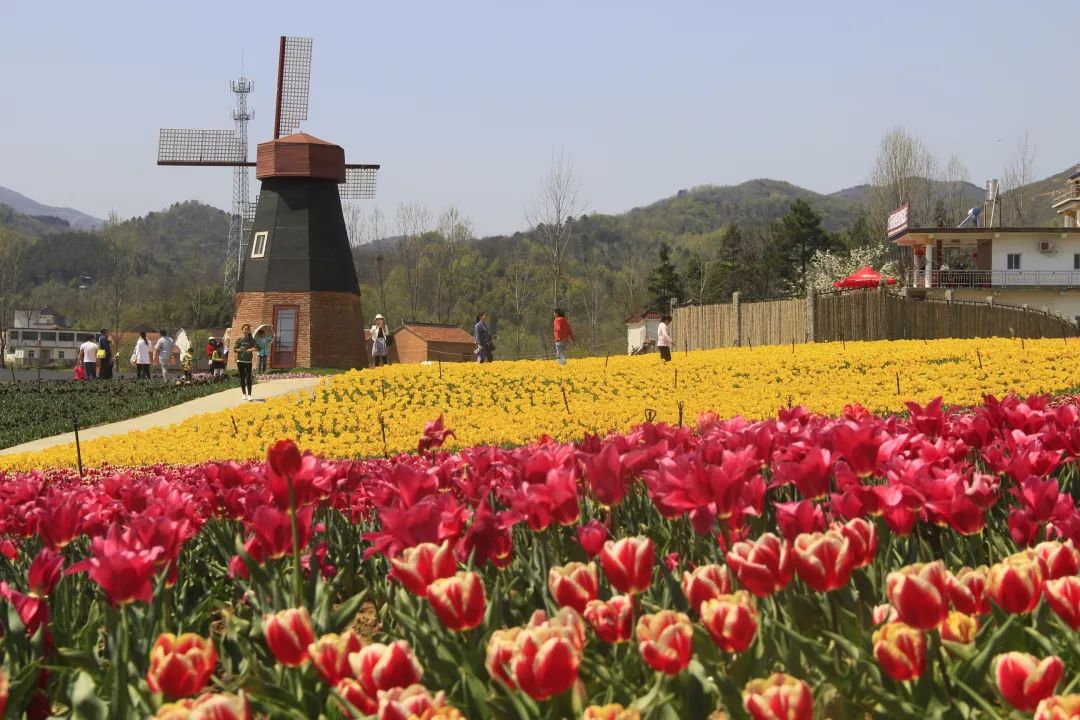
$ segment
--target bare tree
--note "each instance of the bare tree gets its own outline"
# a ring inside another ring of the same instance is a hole
[[[9,316],[13,316],[17,305],[23,293],[23,269],[26,253],[30,246],[30,241],[22,236],[0,227],[0,367],[6,367],[4,358],[7,348],[7,337],[6,328]]]
[[[458,296],[457,274],[462,257],[464,246],[473,236],[473,223],[467,216],[463,216],[455,206],[451,204],[440,216],[438,225],[439,243],[436,252],[436,269],[438,280],[438,298],[437,311],[440,322],[448,322],[452,314]]]
[[[967,169],[957,156],[951,156],[945,169],[944,178],[946,189],[945,205],[954,222],[961,222],[966,215],[968,210],[965,206],[964,197],[964,188],[971,180]]]
[[[102,229],[106,291],[105,298],[106,306],[104,314],[112,331],[114,348],[119,346],[125,334],[124,328],[131,316],[131,307],[129,302],[134,294],[133,284],[140,259],[142,244],[138,234],[130,224],[123,223],[115,212],[110,214]]]
[[[1017,227],[1024,227],[1033,224],[1035,216],[1032,185],[1034,178],[1035,148],[1030,140],[1029,136],[1026,132],[1017,142],[1010,157],[1003,174],[1003,201],[1009,212],[1009,222],[1005,224]]]
[[[913,225],[930,224],[933,209],[934,185],[937,163],[922,141],[903,128],[897,126],[883,137],[871,174],[870,220],[883,238],[887,215],[890,211],[905,204],[909,206],[910,220]]]
[[[378,284],[379,300],[380,307],[379,312],[385,314],[387,310],[386,295],[386,277],[388,273],[388,268],[384,267],[385,259],[381,243],[385,230],[385,218],[381,210],[376,206],[372,212],[370,224],[371,236],[371,241],[375,246],[376,275]]]
[[[370,241],[369,230],[369,224],[361,206],[356,203],[347,203],[343,205],[343,215],[345,222],[346,230],[349,242],[353,249]]]
[[[428,209],[416,203],[401,203],[397,210],[396,219],[400,237],[397,244],[397,254],[403,270],[406,283],[407,306],[411,314],[411,319],[416,319],[421,285],[421,268],[423,257],[423,235],[429,231],[432,218]]]
[[[531,206],[526,211],[526,220],[533,230],[545,254],[552,283],[552,307],[558,306],[560,297],[566,295],[562,288],[564,276],[567,250],[572,234],[572,219],[581,212],[580,186],[570,159],[561,153],[557,158],[553,157],[551,166]]]

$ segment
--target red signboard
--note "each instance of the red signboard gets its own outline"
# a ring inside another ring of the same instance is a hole
[[[891,239],[907,230],[909,217],[909,204],[904,204],[889,214],[887,225],[887,238]]]

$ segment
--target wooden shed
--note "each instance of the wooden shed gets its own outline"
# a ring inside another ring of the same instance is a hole
[[[392,331],[393,342],[390,349],[391,362],[408,364],[428,361],[457,362],[466,362],[475,361],[476,357],[474,353],[476,345],[472,336],[458,326],[410,321]]]

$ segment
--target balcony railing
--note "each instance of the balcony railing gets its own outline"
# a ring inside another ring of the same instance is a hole
[[[1053,196],[1053,201],[1052,205],[1055,206],[1070,200],[1080,200],[1080,185],[1073,185],[1073,186],[1060,190],[1056,191]]]
[[[946,271],[919,271],[909,272],[905,279],[908,287],[937,288],[964,288],[1051,287],[1055,288],[1070,287],[1080,287],[1080,270],[1046,271],[1005,270],[991,271]]]

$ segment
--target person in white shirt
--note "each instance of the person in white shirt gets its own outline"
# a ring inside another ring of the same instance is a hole
[[[672,338],[670,334],[670,324],[672,320],[671,315],[664,315],[661,320],[658,326],[658,335],[657,344],[661,357],[665,362],[669,362],[671,358]]]
[[[139,338],[136,342],[133,355],[136,366],[136,379],[150,379],[151,356],[151,346],[147,338],[145,331],[139,331]]]
[[[172,352],[175,342],[164,328],[160,332],[160,336],[155,346],[155,350],[157,355],[157,362],[161,369],[163,380],[168,381],[168,366],[171,362],[172,358]]]
[[[99,346],[92,340],[87,340],[80,346],[79,350],[86,378],[89,379],[96,379],[97,375],[96,371],[98,358],[97,357]]]

